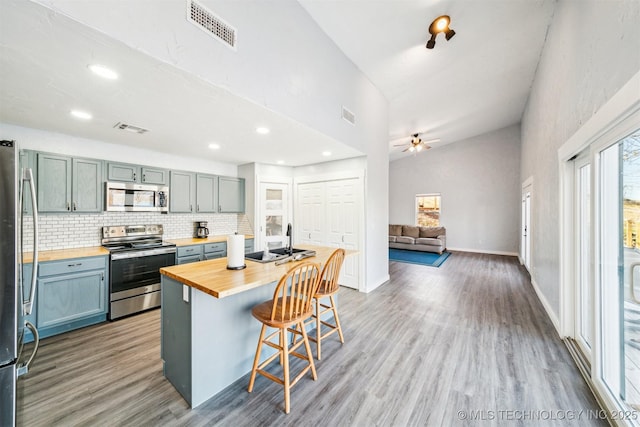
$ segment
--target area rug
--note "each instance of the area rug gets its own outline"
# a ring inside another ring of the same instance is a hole
[[[437,267],[441,266],[444,262],[451,254],[451,253],[445,251],[442,255],[435,253],[415,251],[408,250],[394,249],[389,248],[389,260],[393,261]]]

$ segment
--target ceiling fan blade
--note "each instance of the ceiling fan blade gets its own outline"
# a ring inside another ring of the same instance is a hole
[[[433,143],[440,142],[440,139],[438,138],[434,139],[428,140],[427,141],[423,141],[423,144]]]
[[[428,145],[423,145],[425,151],[426,150],[431,149],[432,147]]]
[[[408,151],[410,147],[405,148],[407,149],[402,150],[402,152],[404,152]]]
[[[402,143],[404,144],[396,144],[392,145],[395,147],[404,146],[408,144],[406,143]]]

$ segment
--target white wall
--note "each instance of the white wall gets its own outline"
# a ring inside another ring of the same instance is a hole
[[[296,0],[261,1],[197,0],[237,29],[237,50],[232,50],[186,20],[186,0],[138,0],[132,1],[94,0],[87,2],[72,0],[38,0],[44,4],[160,60],[198,76],[237,95],[245,98],[299,121],[363,152],[371,141],[363,138],[367,132],[359,123],[379,106],[380,93],[319,27]],[[340,115],[343,104],[356,114],[358,125],[354,126],[341,119]]]
[[[515,255],[518,251],[520,214],[520,127],[516,125],[437,148],[395,161],[390,164],[389,179],[389,221],[393,224],[415,224],[415,194],[432,193],[441,193],[441,224],[447,228],[447,247],[450,249]]]
[[[559,317],[559,283],[560,277],[559,254],[559,170],[557,156],[558,148],[564,143],[640,69],[640,2],[634,1],[562,0],[558,2],[522,122],[522,144],[521,181],[531,176],[534,183],[532,198],[532,278],[547,306],[552,310],[551,317]]]
[[[366,251],[367,289],[372,290],[388,279],[387,227],[388,219],[388,102],[381,93],[339,49],[295,0],[280,0],[276,2],[255,1],[199,0],[206,6],[238,30],[237,51],[231,50],[186,21],[186,1],[180,0],[115,2],[110,0],[83,2],[72,0],[38,0],[46,5],[158,59],[199,76],[203,79],[275,111],[290,117],[364,153],[369,171],[365,192],[366,214]],[[356,126],[341,119],[340,112],[343,105],[356,114]],[[299,149],[305,149],[303,140]]]
[[[237,166],[229,164],[209,161],[202,158],[184,157],[121,145],[115,144],[68,135],[0,123],[0,136],[4,139],[15,140],[21,149],[27,149],[54,153],[72,156],[98,159],[178,170],[182,170],[237,177]]]

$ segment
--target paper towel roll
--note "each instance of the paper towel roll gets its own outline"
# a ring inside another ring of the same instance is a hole
[[[244,245],[245,237],[246,236],[237,234],[227,236],[227,257],[228,263],[227,268],[232,269],[239,269],[245,267],[244,258],[244,253],[245,249]]]

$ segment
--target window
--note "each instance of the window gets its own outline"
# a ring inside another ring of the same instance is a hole
[[[422,194],[416,195],[416,225],[421,226],[440,226],[440,221],[441,197],[439,193],[433,193],[431,194]]]

